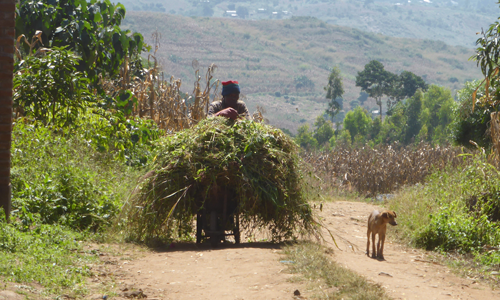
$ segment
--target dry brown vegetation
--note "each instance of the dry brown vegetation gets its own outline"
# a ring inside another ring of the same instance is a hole
[[[350,148],[338,147],[329,152],[319,153],[305,153],[302,158],[310,165],[312,173],[319,177],[326,186],[346,189],[367,196],[374,196],[378,194],[391,192],[402,186],[411,185],[422,182],[433,170],[455,167],[465,162],[459,155],[463,152],[462,148],[447,146],[439,146],[433,147],[426,144],[422,144],[415,147],[381,146],[373,148],[366,147],[360,148]]]
[[[176,78],[172,75],[166,79],[164,72],[160,71],[160,67],[157,57],[157,52],[160,47],[161,34],[156,30],[152,35],[154,43],[154,53],[148,55],[148,65],[151,66],[147,69],[143,78],[136,77],[132,77],[128,59],[123,65],[120,72],[120,78],[117,80],[106,80],[103,84],[107,94],[116,97],[121,91],[130,90],[136,99],[131,111],[132,116],[151,119],[162,129],[169,133],[189,128],[193,126],[206,117],[212,93],[214,99],[216,99],[220,81],[213,78],[213,75],[217,68],[216,64],[211,64],[207,69],[203,83],[200,73],[200,68],[197,60],[192,60],[192,66],[195,71],[196,79],[194,82],[191,96],[181,91],[182,81],[180,78]]]

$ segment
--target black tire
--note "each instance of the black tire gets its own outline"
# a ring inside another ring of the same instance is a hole
[[[234,225],[234,230],[235,244],[240,244],[240,236],[239,219],[239,214],[236,214],[235,218],[236,220],[235,227]]]
[[[197,228],[196,229],[196,243],[199,244],[201,243],[202,238],[203,220],[203,216],[201,213],[197,213],[197,217],[196,224]]]

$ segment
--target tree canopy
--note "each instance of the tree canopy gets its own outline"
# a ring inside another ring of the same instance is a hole
[[[382,99],[383,95],[388,95],[392,87],[395,75],[385,70],[383,64],[376,60],[371,60],[365,67],[363,71],[360,71],[356,77],[356,86],[362,87],[360,89],[368,94],[368,95],[376,100],[376,102],[380,109],[380,116],[382,119]]]
[[[95,83],[99,74],[112,77],[119,73],[119,69],[125,60],[138,55],[145,45],[142,34],[136,33],[132,34],[127,30],[121,30],[119,26],[125,16],[125,7],[121,4],[114,4],[107,0],[55,0],[40,2],[24,0],[20,0],[17,5],[16,34],[23,35],[29,39],[38,31],[42,31],[40,37],[44,47],[63,47],[67,45],[67,49],[73,51],[81,57],[77,70],[86,72],[87,76]],[[29,46],[23,43],[24,51],[29,52]],[[42,46],[37,44],[35,50]]]
[[[331,72],[329,76],[327,86],[323,88],[327,91],[326,98],[330,100],[326,113],[332,118],[334,118],[342,108],[343,104],[342,97],[344,93],[343,83],[339,67],[334,67]]]

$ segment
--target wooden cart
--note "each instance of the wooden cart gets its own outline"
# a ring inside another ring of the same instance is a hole
[[[197,213],[196,229],[196,243],[198,244],[205,240],[209,240],[212,246],[216,247],[220,243],[226,241],[226,236],[233,236],[236,244],[240,244],[240,234],[238,204],[234,193],[225,191],[221,197],[214,196],[210,201],[206,201]]]

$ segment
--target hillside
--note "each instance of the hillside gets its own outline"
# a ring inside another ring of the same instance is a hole
[[[344,106],[346,110],[358,104],[356,100],[360,95],[360,89],[355,86],[355,75],[372,59],[380,60],[387,70],[396,73],[407,70],[421,76],[429,83],[442,85],[454,90],[460,89],[465,81],[480,78],[481,74],[474,62],[468,60],[473,53],[472,49],[450,46],[438,41],[395,38],[328,24],[315,18],[299,17],[283,20],[266,20],[254,21],[234,19],[187,17],[158,13],[133,11],[128,13],[124,23],[124,28],[142,33],[149,44],[154,45],[152,34],[156,29],[161,36],[157,57],[165,72],[181,78],[186,92],[191,92],[195,74],[191,62],[197,58],[203,71],[211,62],[219,66],[215,77],[222,80],[235,79],[240,81],[243,91],[248,97],[247,101],[252,111],[257,105],[264,106],[271,124],[294,131],[303,122],[311,122],[325,109],[324,88],[331,68],[337,66],[341,69],[345,88]],[[369,109],[376,107],[370,98],[364,105]],[[309,87],[300,88],[300,83],[312,83]]]
[[[253,20],[268,19],[285,19],[294,16],[312,16],[331,24],[349,27],[380,34],[397,37],[439,40],[451,45],[459,45],[470,48],[474,48],[477,37],[476,33],[496,20],[499,14],[500,10],[496,1],[490,0],[416,0],[410,1],[390,0],[267,0],[144,0],[123,0],[122,3],[126,6],[128,11],[153,11],[186,16],[200,16],[238,18],[244,18]]]

